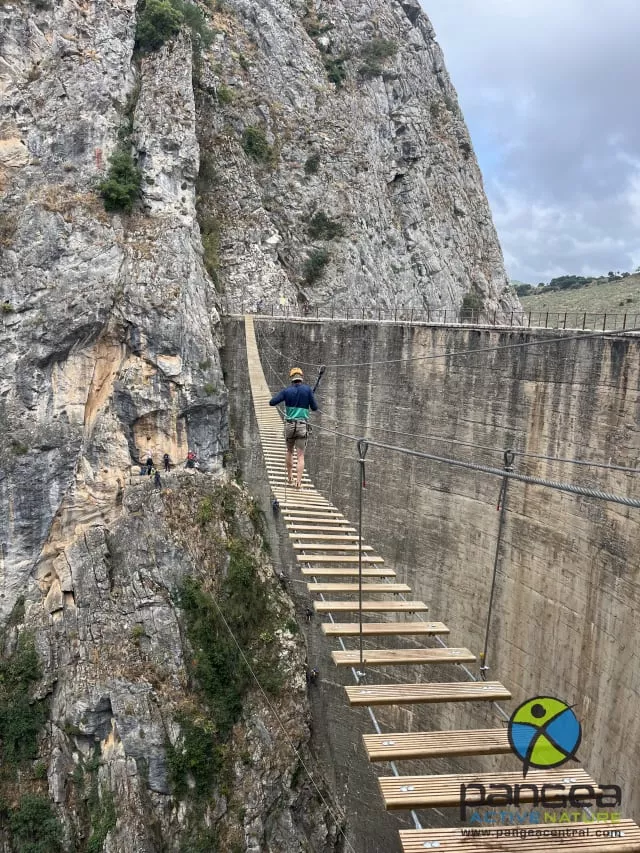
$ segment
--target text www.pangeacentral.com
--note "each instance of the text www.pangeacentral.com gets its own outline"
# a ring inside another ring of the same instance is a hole
[[[521,828],[491,828],[483,829],[469,828],[460,830],[462,837],[480,837],[525,839],[538,838],[578,838],[595,837],[618,838],[623,837],[623,831],[618,829],[594,828],[589,827],[573,828],[569,827],[557,828]]]

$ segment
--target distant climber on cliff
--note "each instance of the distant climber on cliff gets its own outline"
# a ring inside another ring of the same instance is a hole
[[[286,466],[288,483],[298,488],[301,486],[304,468],[304,456],[308,434],[308,423],[310,410],[316,411],[318,407],[311,387],[304,383],[303,371],[299,367],[295,367],[290,370],[289,376],[291,385],[283,389],[270,400],[270,405],[275,406],[284,401],[286,407],[285,414],[284,435],[286,443]],[[295,484],[293,480],[293,453],[294,447],[297,451],[297,468]]]
[[[168,453],[163,454],[164,471],[166,472],[170,472],[170,457]]]
[[[189,469],[194,469],[196,466],[196,461],[197,461],[195,452],[189,451],[187,455],[187,458],[185,467]]]
[[[160,489],[162,484],[161,481],[161,477],[160,472],[156,469],[154,469],[154,486],[156,489]]]
[[[154,464],[152,456],[148,456],[146,460],[147,474],[147,475],[151,475],[154,468]]]

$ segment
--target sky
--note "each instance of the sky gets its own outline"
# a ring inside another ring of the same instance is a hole
[[[640,0],[420,0],[434,26],[478,156],[510,278],[535,284],[563,274],[595,275],[615,271],[633,271],[640,266]]]

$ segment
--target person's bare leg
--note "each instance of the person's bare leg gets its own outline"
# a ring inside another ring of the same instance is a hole
[[[297,487],[300,488],[301,487],[304,469],[304,450],[298,448],[297,453]]]
[[[291,485],[292,483],[293,455],[293,449],[287,446],[286,455],[286,466],[288,483]]]

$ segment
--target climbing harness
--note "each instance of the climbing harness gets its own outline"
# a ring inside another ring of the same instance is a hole
[[[491,588],[490,593],[483,651],[480,655],[480,672],[482,680],[486,680],[486,675],[489,669],[487,662],[487,656],[494,597],[496,584],[497,572],[500,560],[502,536],[506,514],[506,501],[509,478],[504,475],[501,485],[496,510],[500,513],[498,527]],[[504,453],[504,471],[508,473],[512,472],[516,453],[508,449]]]

